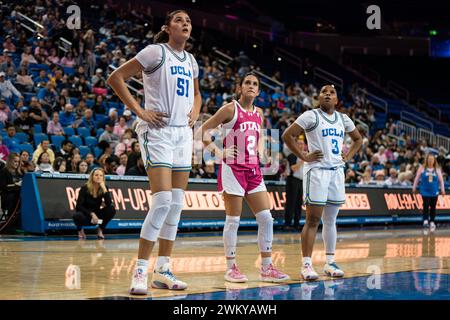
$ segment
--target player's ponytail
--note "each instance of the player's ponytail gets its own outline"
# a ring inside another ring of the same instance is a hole
[[[165,24],[161,27],[161,31],[160,31],[155,35],[154,39],[154,43],[167,43],[169,40],[169,35],[166,31],[167,27],[171,24],[170,23],[176,14],[182,12],[188,14],[185,10],[176,10],[167,14],[165,20]]]

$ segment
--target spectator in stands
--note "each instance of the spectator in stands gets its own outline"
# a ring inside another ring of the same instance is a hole
[[[104,103],[104,99],[102,95],[97,95],[95,99],[94,105],[93,105],[92,109],[94,113],[94,115],[98,114],[102,114],[102,115],[106,114],[106,109]]]
[[[48,153],[44,151],[45,152],[40,153],[40,154],[36,162],[36,165],[35,172],[48,173],[54,173],[53,166],[52,168],[52,163],[50,162],[50,158]]]
[[[46,152],[48,154],[49,158],[49,163],[52,164],[53,164],[55,157],[55,155],[53,151],[50,147],[50,141],[45,139],[39,144],[33,155],[32,161],[36,164],[40,156],[43,152]]]
[[[24,174],[28,172],[34,172],[35,170],[35,166],[31,160],[30,162],[30,154],[25,150],[24,150],[20,152],[20,167],[19,169],[22,174]]]
[[[6,58],[4,62],[0,64],[0,71],[2,71],[6,73],[8,73],[8,70],[11,70],[13,75],[14,74],[15,74],[17,68],[13,60],[13,56],[11,52],[7,51],[6,56],[4,52],[5,59]]]
[[[47,110],[52,110],[53,106],[57,103],[58,94],[55,88],[55,85],[50,81],[48,81],[45,87],[41,88],[39,91],[37,96],[39,101],[43,107]]]
[[[137,165],[137,160],[142,157],[141,156],[140,146],[138,141],[136,141],[132,143],[131,152],[129,153],[127,163],[125,173],[133,167]]]
[[[347,169],[346,173],[345,177],[346,175],[345,183],[348,184],[357,184],[358,182],[358,180],[356,174],[354,170],[349,168],[350,169]]]
[[[58,157],[62,157],[67,163],[70,157],[71,159],[72,154],[73,146],[72,142],[69,140],[64,140],[61,145],[61,149],[57,152],[55,156]]]
[[[88,174],[89,170],[89,166],[87,162],[84,160],[82,160],[78,162],[77,169],[77,173],[82,174]]]
[[[110,108],[108,112],[108,117],[105,121],[104,123],[111,122],[115,124],[118,122],[118,113],[116,108]]]
[[[385,184],[385,174],[384,170],[379,170],[375,171],[375,184],[379,186],[384,186]]]
[[[96,123],[94,119],[93,118],[93,113],[91,109],[86,109],[84,115],[84,116],[81,120],[80,125],[79,123],[78,127],[85,127],[89,129],[92,136],[95,136],[96,134]]]
[[[217,179],[217,176],[215,170],[215,164],[213,160],[208,160],[210,161],[206,161],[204,169],[204,173],[202,174],[201,178],[206,179]]]
[[[136,140],[137,139],[133,138],[132,139],[133,131],[134,130],[127,128],[121,138],[120,142],[115,148],[115,154],[116,156],[120,156],[123,152],[131,152],[132,148],[132,143],[136,141]]]
[[[377,157],[378,157],[379,162],[383,165],[386,163],[388,159],[386,154],[385,151],[386,150],[384,146],[383,145],[378,148],[378,152],[373,155]]]
[[[23,100],[18,100],[15,105],[14,111],[13,109],[11,115],[11,120],[14,124],[15,119],[17,119],[20,115],[20,111],[23,106],[24,108],[24,104]]]
[[[20,110],[19,117],[14,120],[14,124],[19,131],[20,132],[24,132],[30,135],[33,133],[33,120],[29,115],[29,111],[28,107],[22,107]]]
[[[33,55],[32,52],[32,47],[30,46],[26,46],[24,49],[24,51],[21,55],[21,60],[20,65],[22,68],[22,65],[28,63],[28,64],[32,63],[36,65],[37,61]]]
[[[121,175],[122,177],[125,173],[128,159],[128,156],[126,152],[123,152],[120,156],[119,158],[120,164],[118,168],[116,170],[117,175]]]
[[[5,144],[3,144],[3,138],[0,134],[0,162],[6,162],[7,159],[10,152],[9,151],[9,150]]]
[[[104,141],[108,142],[113,149],[115,149],[115,148],[120,141],[120,137],[113,132],[114,128],[114,123],[110,122],[107,122],[105,126],[105,131],[101,134],[99,138],[99,142]]]
[[[133,124],[135,120],[136,119],[132,116],[132,112],[130,110],[126,109],[123,114],[124,119],[125,117],[127,127],[129,128],[133,128]]]
[[[34,85],[38,88],[44,88],[49,80],[46,70],[41,69],[39,72],[39,75],[33,79]]]
[[[5,43],[4,41],[3,46],[4,50],[8,50],[8,52],[12,52],[12,53],[16,52],[16,47],[14,43],[13,44],[11,35],[7,35],[5,38]]]
[[[73,153],[67,164],[67,172],[73,173],[77,173],[78,167],[79,162],[82,160],[81,157],[82,156],[78,153]]]
[[[75,80],[70,89],[70,96],[75,97],[79,99],[90,92],[89,86],[84,75],[81,75],[79,79]]]
[[[30,104],[29,113],[29,117],[31,118],[33,125],[37,125],[36,124],[40,125],[44,133],[45,131],[46,133],[47,125],[47,124],[49,120],[47,112],[43,110],[42,106],[39,102],[35,102],[35,100],[32,100],[34,101]],[[51,108],[46,109],[50,112],[51,112]]]
[[[93,154],[92,153],[88,153],[85,158],[85,160],[88,165],[88,172],[90,172],[92,170],[96,167],[98,167],[98,164],[97,164]]]
[[[92,76],[91,81],[92,84],[94,84],[94,86],[101,80],[105,81],[105,78],[103,76],[103,70],[101,68],[97,68],[94,76]]]
[[[8,215],[12,214],[15,208],[20,197],[20,192],[22,179],[22,175],[19,169],[20,161],[19,155],[13,152],[9,154],[6,164],[4,168],[0,170],[0,189],[1,207],[3,211]]]
[[[56,157],[56,158],[53,164],[53,173],[65,173],[66,171],[66,161],[64,158],[60,157]]]
[[[52,121],[49,121],[47,127],[47,134],[52,135],[57,135],[61,136],[65,134],[64,131],[64,130],[60,122],[59,121],[59,113],[56,111],[53,112]]]
[[[75,223],[78,231],[78,237],[85,240],[86,236],[83,230],[83,226],[90,225],[99,225],[99,219],[102,219],[97,231],[97,237],[100,239],[104,239],[103,231],[105,230],[108,223],[115,216],[115,210],[112,202],[111,195],[105,183],[105,174],[102,168],[96,168],[90,173],[88,181],[80,190],[76,206],[76,212],[73,217]]]
[[[34,83],[30,75],[28,75],[27,69],[22,67],[19,71],[17,76],[16,79],[16,84],[19,90],[20,90],[28,92],[33,92],[34,90]]]
[[[63,127],[69,127],[69,126],[73,127],[74,125],[75,119],[75,115],[73,111],[73,105],[69,103],[68,103],[65,105],[64,112],[60,114],[60,122]]]
[[[125,175],[136,176],[147,176],[147,173],[141,156],[137,160],[136,165],[132,167],[126,171]]]
[[[57,52],[55,48],[51,48],[50,50],[50,54],[51,55],[47,56],[47,62],[49,65],[54,64],[59,64],[60,60],[60,59],[57,54]]]
[[[68,51],[65,55],[61,60],[61,65],[65,67],[73,68],[75,66],[76,62],[71,51]]]
[[[359,185],[366,185],[373,184],[375,183],[372,178],[372,170],[370,166],[367,166],[365,169],[365,170],[359,183]]]
[[[11,104],[13,104],[14,100],[14,96],[15,96],[20,99],[24,98],[23,97],[22,95],[9,80],[5,80],[5,72],[1,71],[0,72],[0,98],[3,98]]]
[[[121,116],[119,119],[119,121],[115,124],[114,128],[113,133],[120,137],[122,137],[126,129],[128,129],[127,124],[126,126],[126,121],[125,117]]]
[[[117,174],[116,171],[119,165],[119,161],[120,161],[118,157],[114,155],[109,155],[105,160],[104,168],[105,174],[110,175],[115,175]]]
[[[4,98],[0,98],[0,123],[6,124],[6,123],[10,121],[11,117],[11,111],[9,107],[6,103],[6,101]]]
[[[11,125],[7,126],[7,135],[3,142],[8,148],[11,153],[15,153],[19,154],[20,152],[20,146],[21,142],[16,138],[15,137],[16,133],[16,129],[14,125]]]
[[[389,171],[389,177],[385,182],[386,185],[389,186],[396,186],[400,185],[400,182],[398,178],[398,171],[394,168],[390,168]]]

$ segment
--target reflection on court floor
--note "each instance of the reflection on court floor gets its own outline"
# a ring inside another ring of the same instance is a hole
[[[339,230],[337,260],[346,273],[344,279],[334,280],[322,274],[318,282],[308,283],[300,279],[300,233],[276,233],[273,248],[274,264],[291,276],[291,281],[282,285],[269,284],[258,281],[258,268],[260,261],[255,231],[243,232],[239,234],[238,261],[241,271],[246,273],[250,281],[244,284],[224,283],[223,276],[225,269],[221,233],[182,235],[177,241],[174,249],[173,262],[173,271],[189,284],[188,290],[181,292],[152,289],[142,299],[237,300],[289,300],[418,299],[450,299],[450,228],[441,227],[432,234],[418,229],[392,229],[365,231],[343,229]],[[130,299],[128,288],[130,279],[137,256],[138,235],[109,235],[107,240],[77,240],[72,236],[28,237],[0,236],[0,282],[2,286],[0,299]],[[313,261],[317,271],[321,273],[324,262],[324,251],[320,236],[317,240]],[[154,256],[149,263],[150,270],[155,260]]]

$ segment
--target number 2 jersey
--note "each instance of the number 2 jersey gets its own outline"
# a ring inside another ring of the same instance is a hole
[[[320,150],[323,154],[322,160],[311,162],[305,162],[304,167],[304,175],[312,168],[329,168],[344,167],[344,162],[342,159],[342,151],[345,133],[355,131],[355,126],[352,120],[345,114],[336,111],[331,115],[324,112],[319,107],[318,109],[308,110],[298,117],[295,122],[305,131],[309,152]]]
[[[222,125],[222,129],[224,134],[223,148],[231,148],[236,145],[240,154],[235,159],[229,158],[226,159],[226,164],[230,166],[234,170],[240,171],[245,170],[250,170],[259,167],[259,159],[257,149],[260,136],[260,131],[262,124],[262,119],[261,114],[257,111],[257,107],[253,106],[253,111],[247,111],[235,100],[233,101],[235,108],[233,119],[229,122]]]
[[[170,117],[165,119],[168,125],[177,127],[188,126],[188,115],[192,109],[194,101],[194,79],[198,78],[198,65],[193,55],[185,51],[179,52],[175,51],[166,43],[148,45],[135,56],[144,69],[142,72],[144,87],[145,101],[145,109],[167,113]],[[148,125],[144,122],[140,121],[138,128]]]

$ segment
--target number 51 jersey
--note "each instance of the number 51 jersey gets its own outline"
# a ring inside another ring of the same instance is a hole
[[[223,124],[224,136],[223,147],[228,149],[236,146],[239,153],[236,158],[227,158],[225,163],[230,166],[232,170],[242,171],[243,170],[250,170],[259,167],[259,158],[257,150],[260,136],[260,131],[262,123],[262,118],[256,107],[253,105],[253,111],[247,111],[235,100],[233,100],[235,108],[233,119],[230,122]]]
[[[304,175],[312,168],[330,168],[343,167],[344,163],[342,156],[342,150],[345,134],[347,132],[351,132],[356,129],[353,121],[345,114],[336,111],[331,115],[324,112],[319,107],[318,109],[308,110],[298,117],[295,122],[304,130],[307,140],[309,153],[319,150],[324,154],[322,160],[311,162],[305,162],[304,169]]]

